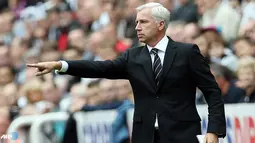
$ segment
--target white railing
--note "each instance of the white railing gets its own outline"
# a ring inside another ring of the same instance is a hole
[[[51,142],[46,139],[48,138],[43,137],[41,130],[42,125],[49,122],[56,121],[66,121],[68,119],[69,115],[67,112],[51,112],[53,113],[48,113],[40,115],[39,118],[38,117],[36,121],[35,119],[30,129],[30,132],[29,137],[30,143],[44,143]]]
[[[227,135],[224,139],[224,143],[253,143],[255,140],[255,104],[238,104],[230,104],[225,106],[225,110],[227,126]],[[112,128],[111,129],[112,125],[116,118],[118,114],[117,110],[102,110],[104,111],[82,112],[78,112],[74,114],[74,118],[77,124],[77,134],[79,143],[89,143],[93,140],[102,140],[105,142],[109,141],[110,136]],[[42,136],[41,128],[43,124],[48,122],[55,121],[65,121],[69,117],[68,113],[64,112],[55,112],[41,115],[23,116],[19,117],[12,122],[8,130],[8,133],[16,132],[21,126],[31,125],[30,133],[29,135],[30,143],[46,143],[43,134]],[[202,133],[205,134],[207,129],[208,115],[208,105],[198,105],[197,108],[200,116],[202,120],[201,122],[202,128]],[[127,119],[129,132],[131,135],[132,129],[133,109],[130,109],[127,113]]]
[[[83,112],[78,112],[74,114],[74,118],[76,121],[77,128],[77,132],[78,142],[81,143],[92,143],[90,142],[97,143],[110,143],[112,130],[112,126],[117,116],[117,111],[115,110],[99,110],[101,111]]]
[[[35,121],[39,119],[37,118],[41,115],[27,115],[25,116],[20,116],[14,119],[10,125],[8,129],[7,134],[10,135],[14,132],[18,133],[18,139],[23,143],[23,142],[27,142],[28,139],[26,135],[28,134],[27,130],[22,130],[23,127],[30,127],[34,122]],[[12,140],[10,141],[8,142],[16,142]]]

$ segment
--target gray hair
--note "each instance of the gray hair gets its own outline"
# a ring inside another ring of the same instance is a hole
[[[162,4],[154,2],[151,2],[147,3],[143,5],[137,7],[136,10],[138,12],[146,8],[151,8],[152,16],[157,22],[159,22],[163,20],[164,22],[164,30],[166,31],[167,28],[170,20],[170,13]]]

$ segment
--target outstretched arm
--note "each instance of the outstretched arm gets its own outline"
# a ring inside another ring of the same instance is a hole
[[[83,77],[88,78],[99,78],[120,79],[127,79],[127,71],[126,66],[127,68],[128,54],[128,49],[126,52],[119,57],[114,60],[98,61],[77,60],[75,61],[67,61],[68,67],[67,71],[65,72],[59,73],[62,74],[67,74],[75,76]],[[46,74],[53,71],[54,70],[60,70],[62,67],[62,63],[59,61],[54,61],[52,62],[45,62],[34,64],[27,64],[28,67],[32,67],[37,68],[36,76],[40,76]]]
[[[82,77],[97,78],[119,79],[127,79],[127,69],[126,69],[128,57],[128,52],[127,52],[122,55],[114,60],[98,61],[87,61],[83,60],[73,61],[67,61],[68,65],[68,70],[64,73],[71,75]]]

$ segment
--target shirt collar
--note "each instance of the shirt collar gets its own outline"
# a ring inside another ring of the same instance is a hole
[[[160,51],[165,53],[166,51],[167,45],[169,40],[166,35],[155,45],[157,46],[153,47],[150,46],[148,44],[147,47],[149,51],[150,53],[152,49],[152,48],[156,48]]]

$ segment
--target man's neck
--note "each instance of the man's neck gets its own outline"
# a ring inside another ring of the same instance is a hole
[[[160,42],[158,41],[161,41],[165,35],[166,34],[162,34],[158,36],[157,35],[154,39],[153,38],[151,42],[147,43],[149,46],[154,47]]]

